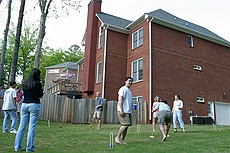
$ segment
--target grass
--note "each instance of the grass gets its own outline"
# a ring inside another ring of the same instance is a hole
[[[161,141],[162,137],[158,128],[155,139],[150,139],[149,137],[151,134],[151,125],[140,125],[140,132],[137,132],[137,125],[134,125],[129,128],[126,141],[129,145],[118,145],[114,143],[113,149],[109,147],[110,139],[110,132],[113,132],[115,137],[120,125],[103,124],[101,130],[95,130],[95,123],[91,129],[88,124],[67,124],[52,122],[49,128],[46,121],[39,121],[37,128],[37,133],[35,139],[35,148],[38,152],[47,153],[77,153],[75,152],[83,153],[91,153],[89,152],[98,153],[104,153],[108,152],[121,153],[127,153],[156,152],[161,153],[165,152],[176,153],[212,153],[229,152],[230,132],[230,126],[217,126],[217,130],[213,131],[212,125],[186,125],[186,133],[181,132],[173,133],[171,127],[170,132],[170,137],[164,142]],[[0,132],[0,153],[7,153],[14,152],[13,146],[15,135],[13,134]],[[23,140],[23,149],[25,149],[26,141],[26,133]],[[1,128],[3,119],[1,116],[0,121]]]

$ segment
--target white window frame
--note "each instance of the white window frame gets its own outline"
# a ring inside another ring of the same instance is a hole
[[[194,70],[201,71],[202,71],[202,67],[199,65],[195,64],[194,66]]]
[[[143,40],[144,32],[143,27],[139,29],[132,34],[132,49],[133,49],[137,48],[143,44]],[[134,37],[136,34],[136,39],[134,39]],[[134,45],[134,40],[136,43],[136,45]],[[142,36],[141,34],[142,31]]]
[[[99,31],[99,35],[98,48],[99,49],[103,47],[104,35],[104,31],[103,27],[100,27]]]
[[[98,61],[100,62],[97,62],[97,69],[96,73],[97,71],[96,79],[96,83],[100,83],[101,82],[102,74],[102,61]]]
[[[48,72],[50,74],[59,73],[59,69],[49,69]]]
[[[132,101],[134,105],[135,104],[138,102],[143,102],[143,96],[134,96],[136,97],[132,97]],[[140,99],[141,99],[141,100],[140,101]]]
[[[131,75],[133,79],[133,82],[138,82],[143,80],[143,66],[144,68],[143,64],[144,66],[143,59],[144,58],[140,58],[136,60],[131,63]],[[140,70],[139,63],[141,60],[142,62],[142,69],[141,68]],[[134,70],[134,64],[135,63],[137,64],[136,68],[138,69]],[[139,77],[140,73],[141,69],[142,70],[142,76],[140,79],[140,75]],[[134,74],[134,72],[135,70],[136,74]]]
[[[82,63],[81,70],[85,69],[84,68],[84,63]]]
[[[197,97],[196,100],[198,103],[204,103],[205,101],[203,97]]]
[[[194,47],[194,43],[193,38],[192,36],[188,35],[187,42],[188,40],[188,46],[190,47]]]

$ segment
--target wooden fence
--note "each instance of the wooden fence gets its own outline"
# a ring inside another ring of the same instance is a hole
[[[94,99],[71,99],[63,96],[52,94],[45,94],[41,100],[41,110],[39,119],[42,120],[67,123],[84,124],[85,124],[89,123],[90,117],[92,117],[96,103]],[[109,124],[117,124],[119,123],[117,113],[117,101],[106,101],[104,105],[102,116],[102,123]],[[142,124],[147,124],[147,118],[148,120],[147,113],[147,103],[145,102],[140,102],[142,103],[137,103],[137,109],[132,111],[132,115],[133,123]]]

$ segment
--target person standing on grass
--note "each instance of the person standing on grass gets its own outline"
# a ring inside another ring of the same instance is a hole
[[[15,139],[14,146],[15,151],[21,151],[22,147],[22,142],[26,128],[28,121],[29,123],[27,138],[26,152],[33,152],[35,147],[34,140],[36,132],[36,128],[40,111],[40,99],[43,95],[42,85],[40,81],[40,70],[36,68],[33,68],[27,80],[25,80],[22,84],[22,86],[24,94],[24,100],[21,107],[21,119],[17,134]]]
[[[166,100],[162,100],[164,101],[158,103],[157,105],[153,110],[154,113],[155,111],[159,110],[158,122],[159,124],[160,130],[162,134],[163,138],[162,141],[165,141],[167,137],[171,122],[171,118],[172,114],[171,113],[171,109],[169,105],[168,105]]]
[[[98,130],[102,129],[101,128],[101,119],[103,108],[103,99],[100,95],[100,92],[97,92],[96,95],[95,99],[96,101],[96,105],[95,110],[93,116],[93,117],[91,120],[90,127],[92,127],[92,125],[93,119],[96,119],[97,127]]]
[[[127,77],[125,81],[125,85],[119,89],[118,94],[118,99],[117,108],[119,121],[121,125],[121,126],[118,132],[116,137],[115,138],[115,142],[118,144],[128,144],[125,142],[125,138],[127,133],[128,128],[132,125],[131,113],[132,111],[132,93],[130,89],[130,88],[132,84],[133,78],[131,77]]]
[[[181,128],[183,129],[183,132],[185,132],[184,123],[182,116],[183,102],[180,97],[179,95],[175,95],[175,99],[173,103],[173,111],[172,109],[173,115],[173,120],[174,132],[177,132],[177,120],[179,121],[180,127]]]
[[[0,116],[1,118],[1,113],[3,102],[4,93],[3,89],[3,86],[0,82]]]
[[[20,119],[20,115],[21,105],[24,93],[23,95],[23,93],[20,88],[21,87],[16,87],[16,91],[17,97],[16,98],[17,112],[18,119]]]
[[[4,96],[3,105],[2,109],[4,112],[3,128],[2,126],[3,133],[9,132],[8,131],[8,124],[10,120],[10,118],[12,118],[12,122],[10,130],[10,133],[14,133],[15,134],[17,133],[16,129],[17,123],[17,117],[16,110],[17,112],[16,101],[16,90],[14,88],[16,87],[16,83],[15,81],[11,81],[9,85],[10,85],[8,89],[5,91]]]
[[[159,114],[159,110],[158,110],[154,112],[153,111],[158,103],[160,102],[160,97],[158,96],[157,95],[154,99],[154,101],[152,107],[153,116],[152,125],[152,136],[150,136],[150,138],[154,138],[154,135],[156,128],[155,129],[156,125],[158,118]]]

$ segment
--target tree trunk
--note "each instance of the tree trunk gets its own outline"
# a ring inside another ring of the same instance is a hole
[[[11,68],[10,81],[15,81],[16,74],[17,68],[18,55],[20,43],[20,40],[21,32],[24,13],[25,3],[26,0],[21,0],[21,3],[19,13],[17,28],[16,35],[14,50],[14,54],[12,58],[12,64]]]
[[[7,37],[9,30],[10,21],[11,17],[11,8],[12,0],[9,0],[8,3],[8,15],[6,25],[4,32],[4,36],[3,45],[1,58],[0,67],[0,82],[2,82],[3,78],[3,70],[5,59],[6,54],[7,42]]]
[[[34,66],[35,68],[39,68],[40,64],[40,60],[41,54],[42,45],[45,34],[45,26],[46,20],[48,13],[49,8],[52,1],[53,0],[48,0],[48,4],[47,5],[47,0],[43,1],[39,0],[39,4],[41,12],[40,24],[39,33],[37,41],[37,49],[36,53]]]

